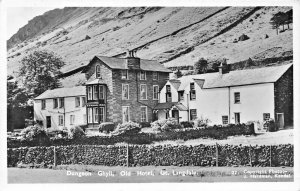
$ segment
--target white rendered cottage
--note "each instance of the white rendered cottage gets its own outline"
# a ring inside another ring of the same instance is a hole
[[[293,70],[292,63],[278,66],[272,66],[261,68],[231,71],[226,73],[221,66],[219,72],[184,76],[180,78],[169,80],[160,92],[160,103],[156,106],[154,110],[157,114],[158,119],[164,119],[170,117],[176,118],[180,121],[192,121],[197,118],[205,118],[210,120],[210,124],[245,123],[249,121],[263,121],[271,118],[275,119],[282,129],[286,125],[293,124]]]
[[[85,94],[86,96],[86,91],[85,86],[78,86],[70,88],[59,88],[51,90],[48,90],[34,99],[34,120],[36,121],[38,120],[43,122],[43,126],[46,128],[61,130],[65,129],[66,130],[73,126],[79,125],[86,124],[86,99]]]

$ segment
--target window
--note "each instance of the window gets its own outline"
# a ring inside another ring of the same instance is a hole
[[[75,97],[75,107],[79,107],[80,105],[80,97]]]
[[[166,111],[166,119],[170,118],[169,117],[169,111]]]
[[[98,100],[98,95],[99,93],[97,85],[94,85],[93,88],[93,100]]]
[[[96,65],[96,78],[100,78],[101,76],[100,69],[100,65]]]
[[[122,99],[125,100],[129,100],[129,85],[127,84],[122,84]]]
[[[227,125],[228,123],[228,116],[222,116],[222,123],[223,125]]]
[[[153,80],[158,80],[158,72],[153,72]]]
[[[140,80],[146,80],[146,71],[140,71]]]
[[[147,98],[147,85],[145,84],[141,84],[140,87],[140,99],[142,100],[146,100]]]
[[[172,102],[171,88],[170,85],[166,85],[166,102]]]
[[[64,122],[63,115],[59,115],[58,118],[59,126],[63,126]]]
[[[270,113],[263,113],[263,121],[268,121],[270,118]]]
[[[59,98],[59,105],[60,103],[59,108],[64,108],[64,98]]]
[[[93,109],[93,119],[94,123],[99,123],[98,118],[98,109],[99,108],[95,107]]]
[[[192,121],[196,119],[197,117],[197,110],[195,109],[190,109],[190,120]]]
[[[146,122],[148,121],[147,117],[148,119],[147,114],[147,106],[141,106],[141,122]]]
[[[105,98],[105,87],[102,85],[100,85],[99,88],[99,99],[104,100]]]
[[[54,98],[56,99],[53,99],[53,106],[54,110],[56,108],[58,108],[58,99]]]
[[[74,125],[75,123],[75,115],[70,115],[70,125]]]
[[[195,100],[196,98],[196,94],[195,87],[194,83],[190,83],[190,100]]]
[[[178,101],[183,101],[184,99],[184,91],[180,91],[179,93],[178,91]]]
[[[92,87],[90,86],[88,86],[88,100],[92,100]]]
[[[105,116],[104,113],[105,109],[104,111],[104,107],[100,107],[99,110],[99,123],[106,121],[103,119],[105,119],[104,116]]]
[[[234,103],[236,104],[240,103],[240,92],[235,92],[234,95]]]
[[[122,70],[121,73],[121,79],[128,79],[128,70]]]
[[[159,86],[158,85],[154,85],[153,88],[153,100],[158,100],[159,98]]]
[[[129,113],[129,106],[123,106],[122,109],[122,115],[123,123],[128,122],[130,120]]]
[[[41,108],[43,111],[46,107],[46,100],[41,100]]]
[[[82,97],[82,107],[85,107],[86,103],[86,97]]]
[[[88,108],[88,123],[92,123],[93,122],[92,119],[92,108]]]

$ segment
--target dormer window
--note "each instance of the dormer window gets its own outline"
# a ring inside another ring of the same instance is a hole
[[[140,80],[146,80],[146,71],[140,71]]]
[[[101,76],[100,69],[100,65],[96,65],[96,78],[100,78]]]
[[[153,80],[158,80],[158,72],[153,72]]]
[[[195,84],[194,83],[190,83],[190,100],[195,100],[196,98]]]

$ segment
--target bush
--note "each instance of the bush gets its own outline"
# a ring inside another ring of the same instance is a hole
[[[141,128],[150,127],[151,126],[150,122],[140,122],[140,124]]]
[[[68,133],[68,137],[71,139],[77,139],[85,136],[85,134],[83,130],[80,126],[74,126],[76,127],[71,127]]]
[[[158,120],[151,123],[151,127],[153,130],[160,131],[170,131],[172,129],[178,129],[182,128],[178,123],[177,119],[173,118],[167,118],[169,119]]]
[[[21,134],[24,140],[29,141],[31,141],[37,143],[38,145],[42,145],[49,142],[49,137],[48,137],[46,132],[42,127],[38,125],[33,125],[35,126],[29,126],[22,130]]]
[[[122,124],[118,124],[117,128],[114,130],[113,134],[118,135],[131,135],[136,134],[141,131],[141,126],[137,123],[129,121],[129,122],[124,123]]]
[[[270,132],[274,132],[278,130],[276,126],[275,120],[271,118],[270,119],[266,121],[264,125],[266,125],[268,129]]]
[[[111,122],[103,122],[105,123],[101,123],[99,126],[99,132],[103,132],[104,131],[108,133],[112,131],[114,131],[115,127],[115,124]]]
[[[193,128],[194,126],[194,122],[185,121],[181,121],[183,122],[180,122],[180,124],[182,127],[183,128]]]
[[[201,116],[200,118],[196,118],[194,121],[194,128],[200,128],[198,127],[202,128],[206,128],[207,126],[210,121],[208,118],[205,118]]]

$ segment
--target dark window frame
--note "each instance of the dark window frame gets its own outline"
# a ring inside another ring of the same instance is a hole
[[[234,92],[234,103],[236,104],[240,104],[241,102],[240,96],[240,92]]]

